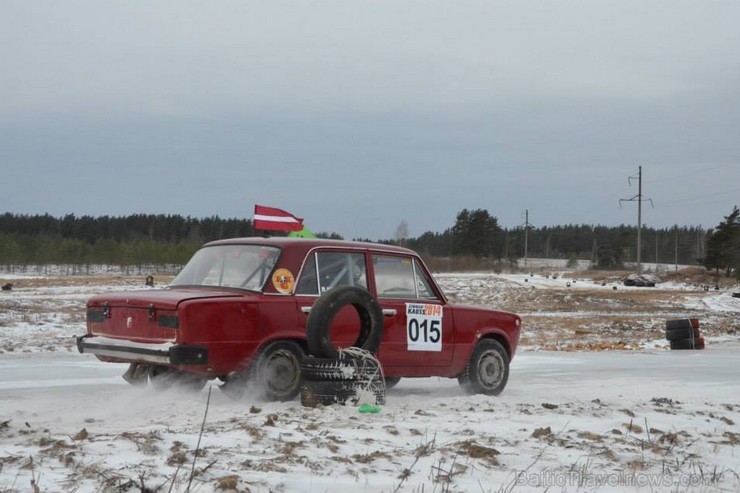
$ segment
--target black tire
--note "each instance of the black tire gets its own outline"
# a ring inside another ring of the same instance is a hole
[[[360,333],[358,339],[352,346],[361,348],[371,353],[375,353],[380,345],[383,329],[383,319],[381,307],[377,301],[367,290],[352,286],[341,286],[332,289],[323,294],[312,307],[306,323],[306,335],[309,352],[314,356],[326,358],[338,358],[339,354],[337,348],[331,343],[329,331],[333,319],[340,309],[351,304],[356,309],[360,319]]]
[[[309,356],[304,358],[301,365],[301,373],[304,380],[319,381],[347,381],[380,379],[380,369],[377,361],[372,359],[348,358],[335,359],[327,358],[318,358]]]
[[[324,381],[305,381],[301,390],[301,405],[308,407],[315,407],[319,405],[345,404],[349,402],[353,405],[358,404],[360,400],[366,400],[368,396],[363,394],[366,392],[370,393],[371,400],[377,405],[384,405],[386,401],[385,398],[385,388],[382,382],[378,381],[368,382]]]
[[[184,372],[165,366],[155,365],[148,368],[148,378],[151,385],[157,390],[161,391],[176,388],[184,389],[189,391],[198,392],[202,390],[208,380],[206,377],[190,373]]]
[[[676,329],[666,329],[666,339],[669,341],[674,341],[684,339],[696,339],[702,336],[701,335],[699,329],[688,327]]]
[[[385,383],[386,389],[389,389],[394,387],[400,382],[401,378],[402,377],[385,377]]]
[[[699,329],[699,320],[696,318],[685,318],[681,319],[666,320],[666,331],[671,330],[685,328],[692,328]]]
[[[253,382],[267,400],[276,401],[285,401],[293,399],[300,391],[302,383],[301,370],[301,362],[305,354],[300,345],[292,341],[279,341],[270,344],[263,349],[252,364],[249,373],[249,380]]]
[[[464,371],[458,378],[460,384],[468,393],[491,395],[499,395],[505,387],[509,377],[509,356],[501,343],[493,339],[483,339],[478,342]]]
[[[687,339],[675,340],[670,342],[670,346],[671,350],[700,350],[705,348],[705,343],[703,338],[696,339]]]

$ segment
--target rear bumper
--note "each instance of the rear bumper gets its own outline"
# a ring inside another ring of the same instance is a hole
[[[142,362],[175,365],[200,365],[208,363],[208,349],[200,346],[180,345],[169,343],[138,343],[126,340],[108,338],[100,336],[83,335],[77,338],[77,347],[80,353],[86,353],[98,356],[118,359],[131,362]]]

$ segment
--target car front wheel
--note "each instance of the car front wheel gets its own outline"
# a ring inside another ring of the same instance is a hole
[[[509,359],[508,354],[500,342],[492,339],[482,339],[477,344],[465,369],[458,379],[462,387],[470,393],[492,395],[499,395],[504,389],[507,383],[509,374]]]

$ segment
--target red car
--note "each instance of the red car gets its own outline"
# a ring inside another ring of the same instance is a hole
[[[256,381],[269,400],[286,400],[295,397],[301,388],[300,361],[319,342],[307,339],[307,323],[312,306],[324,295],[347,285],[380,306],[378,320],[382,320],[375,334],[364,334],[363,310],[351,303],[334,311],[326,337],[334,347],[357,346],[359,341],[375,340],[374,352],[382,365],[387,384],[393,385],[402,377],[439,376],[457,378],[469,392],[497,395],[504,389],[521,331],[521,318],[514,313],[450,304],[417,254],[405,248],[370,243],[296,238],[244,238],[213,241],[200,249],[166,288],[97,295],[87,302],[87,334],[78,338],[79,352],[95,354],[101,361],[131,363],[124,377],[130,382],[167,386],[175,382],[201,388],[210,378],[225,381],[224,388],[238,389]]]

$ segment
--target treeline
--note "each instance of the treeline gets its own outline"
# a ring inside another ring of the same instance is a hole
[[[572,225],[536,228],[520,228],[509,230],[498,227],[497,219],[484,210],[464,210],[457,215],[455,225],[442,233],[427,232],[417,238],[406,239],[407,246],[429,257],[465,256],[491,261],[512,263],[523,256],[546,258],[564,258],[570,261],[588,260],[591,266],[600,269],[619,269],[638,260],[637,243],[637,231],[635,227],[622,225],[614,227],[582,225]],[[642,227],[640,261],[646,263],[701,265],[718,273],[722,270],[728,278],[733,274],[740,279],[740,210],[736,207],[716,228],[707,230],[697,227],[677,227],[659,229]]]
[[[526,235],[526,254],[531,258],[558,258],[590,261],[600,268],[620,268],[624,263],[636,261],[637,235],[635,226],[615,226],[565,225],[550,227],[530,228]],[[642,243],[641,262],[676,263],[695,266],[704,255],[707,231],[701,228],[684,226],[663,229],[643,228],[641,235]],[[416,238],[406,240],[407,247],[433,257],[443,257],[467,254],[477,257],[476,252],[460,248],[454,229],[450,228],[442,233],[427,232]],[[525,228],[503,229],[492,243],[492,249],[486,254],[497,260],[512,260],[525,256]]]
[[[709,269],[714,269],[718,275],[722,270],[726,277],[731,277],[734,272],[736,278],[740,280],[740,210],[736,205],[730,214],[714,229],[709,237],[707,244],[707,253],[703,260],[703,265]]]
[[[152,215],[138,214],[120,217],[103,216],[97,217],[68,215],[58,218],[47,215],[21,215],[7,213],[0,215],[0,264],[10,271],[19,266],[56,264],[93,265],[146,266],[161,270],[172,270],[185,263],[203,243],[216,239],[253,235],[252,221],[248,220],[213,217],[202,219],[172,215]]]
[[[253,234],[252,221],[241,219],[222,219],[216,216],[202,219],[172,215],[137,214],[119,217],[103,216],[96,217],[68,215],[58,218],[48,215],[21,215],[6,213],[0,215],[0,234],[35,236],[43,236],[81,240],[91,245],[100,240],[111,240],[124,243],[140,240],[173,244],[186,241],[199,243],[229,237],[249,236]]]
[[[6,213],[0,215],[0,267],[10,270],[15,266],[61,264],[90,265],[147,266],[175,269],[186,262],[197,248],[209,241],[224,238],[249,236],[254,234],[252,221],[245,219],[223,219],[216,216],[202,219],[172,215],[137,214],[119,217],[103,216],[97,217],[68,215],[59,218],[48,215],[22,215]],[[568,225],[549,227],[503,229],[488,211],[463,209],[458,214],[454,225],[441,233],[427,232],[415,238],[379,240],[386,243],[400,242],[428,258],[463,257],[486,260],[488,266],[492,262],[511,262],[526,255],[532,258],[562,258],[572,260],[587,260],[599,268],[620,268],[636,259],[636,227],[623,225],[615,226]],[[694,265],[703,263],[706,255],[705,246],[713,234],[698,227],[676,227],[659,229],[643,227],[641,260],[645,262],[674,263]],[[717,264],[726,271],[726,257],[734,255],[735,250],[713,247],[708,258],[722,258]],[[334,233],[323,237],[342,238]],[[732,222],[737,219],[733,216],[725,221]]]

